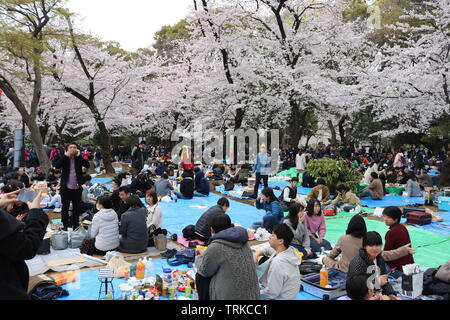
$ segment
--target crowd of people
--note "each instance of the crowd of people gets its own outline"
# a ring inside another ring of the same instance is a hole
[[[286,150],[286,158],[292,160],[295,153],[295,169],[302,174],[302,185],[313,189],[305,200],[297,195],[298,177],[294,177],[278,198],[267,184],[271,166],[270,156],[265,145],[261,145],[253,165],[240,165],[189,163],[173,164],[164,148],[150,148],[142,141],[133,151],[124,154],[125,160],[131,160],[131,175],[120,173],[113,179],[110,192],[97,197],[92,194],[92,180],[89,169],[101,166],[101,153],[70,143],[63,150],[57,145],[48,153],[54,167],[46,174],[38,167],[10,169],[2,176],[0,198],[0,255],[5,258],[0,261],[1,278],[0,298],[25,298],[28,275],[23,261],[34,256],[45,233],[49,218],[41,210],[42,190],[31,203],[18,202],[17,197],[21,190],[43,182],[47,185],[48,208],[61,208],[63,231],[80,227],[80,216],[92,218],[89,230],[91,237],[83,248],[90,248],[86,253],[100,255],[113,250],[126,253],[141,253],[154,244],[154,235],[166,232],[163,228],[163,211],[159,203],[164,198],[175,201],[209,196],[209,180],[225,180],[234,184],[246,184],[252,175],[256,176],[253,196],[256,208],[266,212],[261,221],[254,222],[252,229],[264,228],[271,234],[267,246],[252,253],[248,241],[250,231],[233,224],[226,212],[230,207],[230,202],[222,197],[214,207],[208,209],[193,226],[192,238],[204,241],[209,248],[205,251],[196,249],[197,286],[200,299],[295,299],[299,291],[300,281],[299,265],[302,259],[314,259],[326,250],[330,252],[321,262],[328,267],[338,269],[348,274],[347,287],[351,299],[397,299],[389,280],[401,275],[402,266],[414,262],[411,241],[407,229],[400,224],[401,210],[396,207],[385,208],[383,212],[384,222],[389,229],[383,241],[379,233],[367,231],[364,219],[357,214],[351,219],[346,231],[334,246],[326,239],[327,229],[324,211],[330,208],[350,210],[360,205],[360,198],[382,199],[386,193],[386,182],[405,184],[408,196],[417,196],[424,187],[436,184],[427,174],[428,166],[436,165],[441,172],[440,185],[448,183],[448,155],[439,153],[435,155],[422,151],[390,153],[360,150],[355,154],[349,149]],[[345,156],[348,165],[365,172],[362,184],[369,184],[358,195],[344,185],[338,185],[334,197],[322,178],[314,179],[307,174],[307,163],[311,158],[327,156]],[[374,294],[371,288],[362,289],[357,286],[366,275],[366,270],[375,264],[376,282],[382,289],[381,294]],[[23,245],[11,248],[11,243],[18,239]],[[261,183],[265,186],[260,195],[258,191]],[[120,151],[116,159],[124,159]]]

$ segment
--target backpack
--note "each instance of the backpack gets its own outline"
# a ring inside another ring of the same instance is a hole
[[[194,263],[195,259],[195,250],[193,249],[190,249],[182,251],[176,253],[176,254],[173,258],[169,259],[167,259],[167,263],[171,266],[178,266],[184,264],[188,264],[188,266],[193,263]]]
[[[193,239],[195,236],[195,226],[193,225],[188,225],[182,230],[183,236],[186,240],[193,240]]]
[[[234,188],[234,183],[231,181],[227,181],[224,185],[225,192],[226,191],[232,191]]]

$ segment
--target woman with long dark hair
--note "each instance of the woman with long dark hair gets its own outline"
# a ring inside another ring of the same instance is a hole
[[[313,255],[310,245],[310,240],[306,220],[305,208],[300,204],[294,201],[289,207],[289,214],[283,223],[289,226],[294,235],[291,245],[296,248],[301,252],[302,252],[305,258]]]
[[[326,250],[331,250],[332,248],[330,243],[326,240],[324,238],[326,234],[326,224],[323,214],[322,216],[321,202],[316,199],[311,199],[308,203],[306,210],[307,216],[307,224],[310,238],[310,242],[311,248],[313,252],[320,252],[322,247]]]
[[[263,218],[263,222],[257,222],[253,224],[253,228],[256,229],[261,226],[267,230],[268,232],[272,232],[273,226],[280,223],[284,216],[283,210],[281,205],[278,199],[274,194],[271,187],[262,189],[262,194],[257,199],[255,204],[257,209],[263,209],[266,211],[266,215]]]

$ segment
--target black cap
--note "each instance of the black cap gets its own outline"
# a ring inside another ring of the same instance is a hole
[[[299,181],[297,177],[293,177],[290,181],[291,182],[298,182]]]

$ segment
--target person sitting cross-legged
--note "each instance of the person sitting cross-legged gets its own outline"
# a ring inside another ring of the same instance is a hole
[[[297,253],[293,247],[290,247],[294,235],[290,227],[285,224],[281,224],[275,226],[269,240],[269,246],[261,250],[257,250],[254,254],[254,261],[258,264],[258,258],[263,255],[271,258],[263,264],[266,268],[259,280],[262,287],[261,292],[261,298],[264,300],[294,300],[298,295],[300,288],[300,274],[299,267],[301,261]]]

